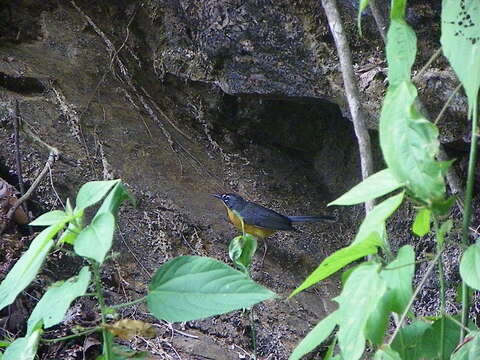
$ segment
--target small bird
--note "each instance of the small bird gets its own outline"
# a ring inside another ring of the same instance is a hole
[[[303,222],[336,221],[335,217],[326,215],[316,216],[288,216],[280,214],[270,209],[244,199],[240,196],[236,194],[227,193],[225,194],[213,194],[211,195],[221,200],[227,209],[229,219],[235,227],[244,232],[259,238],[263,239],[271,235],[277,231],[294,231],[295,229],[291,223]]]

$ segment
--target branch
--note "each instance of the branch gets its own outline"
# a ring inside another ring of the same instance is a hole
[[[321,2],[328,20],[330,29],[335,41],[342,72],[346,95],[353,123],[359,146],[360,157],[362,173],[363,180],[373,173],[373,164],[370,138],[366,124],[365,117],[361,104],[358,86],[354,73],[350,48],[346,37],[338,10],[336,0],[322,0]],[[373,207],[373,201],[365,202],[365,207],[367,214]]]

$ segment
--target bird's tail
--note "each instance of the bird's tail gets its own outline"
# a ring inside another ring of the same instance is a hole
[[[337,218],[333,216],[326,215],[322,215],[320,216],[288,216],[289,220],[293,222],[315,222],[326,221],[333,222],[337,221]]]

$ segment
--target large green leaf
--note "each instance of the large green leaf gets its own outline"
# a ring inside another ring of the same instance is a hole
[[[402,186],[392,174],[390,170],[387,168],[372,175],[367,178],[336,200],[328,204],[328,206],[333,205],[352,205],[368,201],[384,195]]]
[[[81,270],[78,276],[71,278],[64,282],[57,282],[50,287],[36,305],[27,322],[27,335],[33,331],[35,325],[40,321],[44,323],[44,328],[48,328],[57,324],[62,321],[72,301],[78,297],[84,295],[90,282],[91,274],[87,266],[84,266]]]
[[[94,218],[92,222],[86,227],[85,227],[77,237],[74,244],[74,249],[77,254],[83,257],[89,258],[94,260],[101,264],[104,260],[106,255],[110,249],[112,244],[115,225],[115,220],[114,215],[109,212],[106,212]]]
[[[352,245],[361,243],[375,235],[378,240],[380,245],[383,246],[383,237],[386,219],[399,207],[403,200],[404,193],[402,192],[389,198],[376,206],[366,215],[352,244]]]
[[[465,89],[467,95],[469,106],[469,117],[472,117],[474,111],[477,107],[478,94],[480,83],[480,4],[478,0],[442,0],[442,14],[441,43],[444,54],[449,61]]]
[[[416,109],[414,104],[417,94],[415,87],[409,81],[403,81],[393,89],[389,89],[385,98],[381,114],[379,131],[380,135],[380,142],[385,161],[392,172],[399,182],[404,184],[412,192],[414,196],[430,207],[438,203],[443,203],[445,196],[445,185],[443,176],[448,168],[450,162],[439,162],[435,160],[439,148],[438,133],[437,127],[422,116]]]
[[[378,247],[382,244],[375,238],[368,239],[358,244],[348,246],[337,251],[323,260],[319,266],[305,279],[303,283],[292,292],[289,296],[289,298],[328,277],[347,265],[356,260],[365,256],[377,253]]]
[[[463,280],[468,286],[477,290],[480,290],[480,244],[474,244],[469,246],[463,255],[460,262],[460,274]]]
[[[404,327],[400,330],[392,343],[392,348],[400,354],[402,360],[419,360],[422,356],[422,339],[423,335],[427,329],[428,329],[433,325],[422,321],[418,320]]]
[[[441,325],[442,319],[445,323],[444,335],[445,343],[445,352],[444,354],[445,358],[449,358],[458,344],[460,339],[460,328],[454,321],[446,317],[437,319],[424,333],[422,337],[422,346],[421,356],[427,359],[433,359],[438,358],[440,346],[441,332]]]
[[[113,186],[120,182],[118,178],[117,180],[99,181],[92,181],[84,184],[80,189],[77,195],[76,200],[76,206],[75,211],[82,210],[88,207],[93,205],[101,200],[110,190]]]
[[[404,312],[413,294],[412,282],[415,271],[415,255],[414,248],[410,245],[404,245],[398,252],[397,258],[393,261],[381,271],[381,277],[384,279],[388,289],[384,296],[388,306],[389,310],[395,312],[400,315]]]
[[[64,221],[50,226],[42,231],[31,243],[28,250],[23,254],[10,271],[0,285],[0,309],[12,303],[18,294],[22,291],[31,283],[38,273],[45,259],[54,243],[52,239],[65,225]]]
[[[326,339],[332,332],[337,324],[336,318],[337,314],[336,312],[333,312],[319,322],[301,341],[295,348],[291,355],[290,354],[289,360],[296,360],[301,359],[301,357],[312,351]]]
[[[37,350],[40,338],[42,332],[41,328],[36,328],[30,335],[16,339],[6,350],[1,359],[4,360],[34,360]]]
[[[399,316],[403,313],[413,294],[412,283],[415,267],[415,255],[413,247],[409,245],[404,245],[399,251],[396,259],[389,264],[381,271],[380,275],[383,279],[387,287],[387,290],[379,302],[375,311],[373,312],[368,320],[365,331],[366,338],[370,340],[374,344],[380,346],[383,342],[384,338],[389,322],[391,313],[396,312]]]
[[[480,359],[480,332],[471,332],[465,339],[465,341],[459,349],[455,352],[451,358],[451,360],[476,360]]]
[[[380,300],[386,290],[386,286],[384,281],[380,276],[379,271],[380,265],[375,263],[367,263],[360,266],[353,271],[346,283],[340,295],[334,299],[339,304],[337,321],[338,319],[339,330],[337,334],[339,346],[341,350],[342,357],[351,360],[358,360],[363,354],[365,347],[365,328],[368,320],[373,311],[375,311]]]
[[[249,307],[257,303],[275,296],[273,292],[257,284],[244,274],[215,259],[195,256],[180,256],[169,261],[160,267],[156,272],[150,284],[147,299],[148,307],[156,318],[173,322],[190,321]]]
[[[387,35],[387,44],[386,48],[388,67],[388,78],[390,87],[394,87],[405,81],[409,81],[411,76],[411,69],[415,59],[417,47],[416,36],[414,32],[402,18],[392,19]],[[395,137],[390,134],[393,138]]]

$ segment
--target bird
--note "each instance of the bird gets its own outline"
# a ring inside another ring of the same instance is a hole
[[[278,231],[296,231],[291,223],[310,222],[316,222],[325,221],[332,222],[337,221],[335,217],[327,215],[311,216],[287,216],[276,212],[261,205],[246,200],[239,195],[231,193],[226,193],[222,194],[212,194],[213,197],[220,199],[226,208],[230,222],[238,229],[245,233],[252,235],[258,238],[263,239]]]

